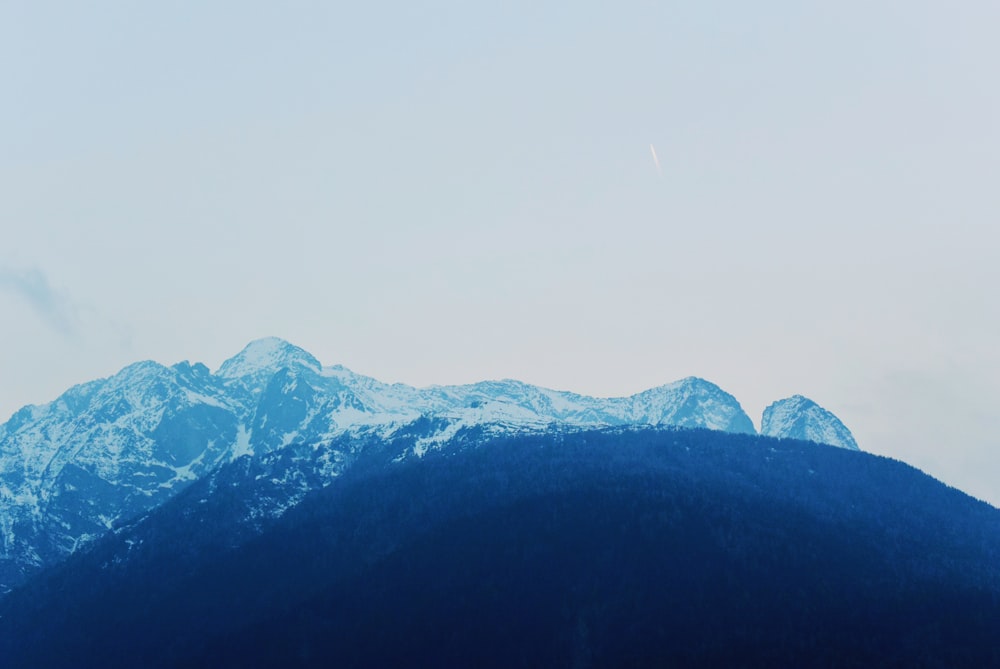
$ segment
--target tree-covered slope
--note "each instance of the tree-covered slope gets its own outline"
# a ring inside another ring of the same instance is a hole
[[[0,601],[0,653],[11,666],[749,666],[1000,666],[993,638],[1000,616],[1000,512],[893,460],[808,443],[698,430],[582,430],[493,436],[482,430],[463,431],[436,450],[386,467],[404,445],[371,442],[358,449],[355,464],[333,484],[310,493],[282,514],[247,516],[254,498],[278,485],[246,457],[192,486],[144,520],[104,540]],[[307,463],[312,449],[305,445],[298,456]]]

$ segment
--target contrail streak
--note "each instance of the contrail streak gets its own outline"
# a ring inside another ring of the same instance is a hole
[[[661,165],[659,160],[654,146],[651,143],[649,146],[653,160],[659,175],[662,176],[663,173]]]

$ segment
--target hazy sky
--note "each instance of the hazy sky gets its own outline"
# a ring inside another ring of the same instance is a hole
[[[508,377],[594,395],[623,395],[696,374],[732,392],[756,422],[768,402],[800,392],[840,415],[865,450],[902,459],[981,498],[1000,505],[1000,261],[1000,45],[997,1],[543,2],[57,2],[0,0],[0,314],[0,421],[23,404],[48,402],[72,384],[111,374],[134,360],[221,362],[252,339],[276,334],[322,359],[386,380],[423,385]]]

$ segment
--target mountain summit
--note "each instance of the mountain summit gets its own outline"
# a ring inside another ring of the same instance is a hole
[[[268,372],[273,373],[282,368],[303,367],[319,372],[322,366],[318,360],[306,351],[277,337],[269,337],[252,341],[238,354],[225,361],[215,373],[216,376],[226,379],[246,377]]]
[[[860,450],[852,434],[847,428],[835,415],[804,396],[796,395],[774,402],[765,409],[762,417],[761,428],[761,435],[782,438],[790,438],[818,442],[852,450]]]

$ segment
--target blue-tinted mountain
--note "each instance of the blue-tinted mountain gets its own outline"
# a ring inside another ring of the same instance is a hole
[[[126,524],[0,600],[0,653],[9,666],[82,667],[151,667],[488,666],[666,666],[821,667],[1000,666],[994,631],[1000,615],[1000,512],[897,461],[813,443],[697,429],[551,426],[535,432],[498,424],[455,427],[455,419],[422,417],[387,436],[374,428],[316,443],[297,443],[222,465],[140,520]],[[453,430],[418,458],[414,449],[423,438]]]
[[[835,415],[809,399],[800,395],[794,396],[774,402],[764,410],[761,425],[761,435],[797,439],[832,445],[853,450],[859,450],[856,442],[851,432]]]
[[[212,372],[205,365],[183,362],[169,367],[150,361],[133,364],[111,377],[76,386],[49,404],[24,407],[0,428],[0,593],[43,566],[55,563],[123,521],[144,514],[223,465],[244,456],[263,455],[305,442],[330,452],[323,469],[323,481],[330,482],[352,463],[343,435],[369,433],[388,437],[424,418],[428,428],[400,458],[423,456],[466,428],[481,425],[520,431],[544,431],[554,426],[671,426],[753,434],[754,426],[735,398],[714,384],[694,376],[627,397],[597,398],[543,388],[512,380],[490,381],[467,385],[418,388],[402,384],[387,384],[339,366],[325,366],[304,350],[277,338],[257,340]]]

